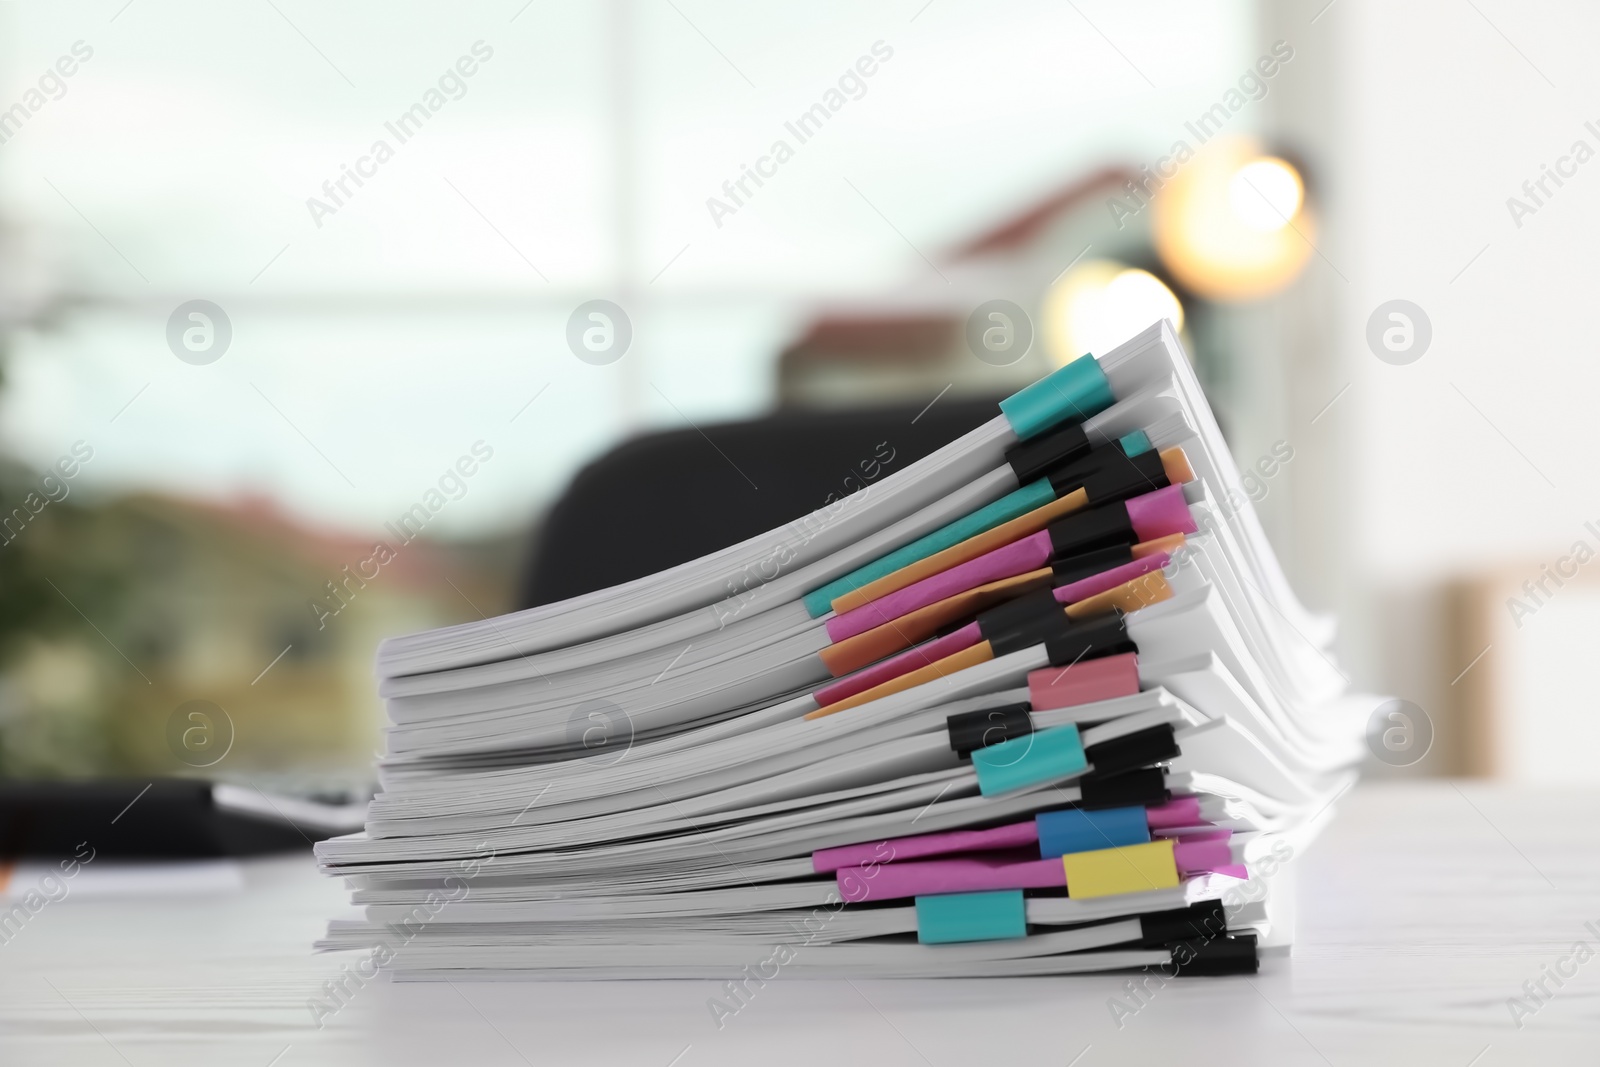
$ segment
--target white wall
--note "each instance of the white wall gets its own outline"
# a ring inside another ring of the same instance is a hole
[[[1325,361],[1300,375],[1301,408],[1351,386],[1325,420],[1341,451],[1325,449],[1316,489],[1349,514],[1326,528],[1348,534],[1331,543],[1340,587],[1323,590],[1345,613],[1345,650],[1364,682],[1410,697],[1446,719],[1462,688],[1527,658],[1521,640],[1577,651],[1592,642],[1536,630],[1582,626],[1583,613],[1551,611],[1499,632],[1497,647],[1453,687],[1451,681],[1476,651],[1450,647],[1444,638],[1453,620],[1438,593],[1443,583],[1497,569],[1534,575],[1582,538],[1600,548],[1583,523],[1600,517],[1600,483],[1590,450],[1600,383],[1589,296],[1600,287],[1600,103],[1591,47],[1600,29],[1600,7],[1573,2],[1529,6],[1496,0],[1339,0],[1312,23],[1321,2],[1272,10],[1266,18],[1326,57],[1336,98],[1321,111],[1331,215],[1317,246],[1338,272],[1323,271],[1336,308]],[[1375,306],[1395,298],[1411,300],[1432,320],[1432,347],[1413,364],[1390,366],[1367,349],[1366,322]],[[1526,685],[1506,695],[1502,709],[1509,727],[1556,731],[1593,716],[1593,701],[1569,700],[1556,709]],[[1506,201],[1581,140],[1596,154],[1518,226]],[[1524,757],[1512,761],[1520,777],[1592,777],[1569,762]],[[1539,740],[1521,747],[1524,754],[1553,751]],[[1440,723],[1445,744],[1454,723]],[[1299,117],[1318,116],[1312,101]]]

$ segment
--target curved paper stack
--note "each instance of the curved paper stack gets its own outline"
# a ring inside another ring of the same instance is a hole
[[[1197,975],[1254,971],[1259,954],[1290,943],[1293,864],[1353,777],[1368,700],[1348,696],[1330,657],[1331,623],[1304,611],[1289,590],[1176,337],[1162,322],[1098,360],[1086,356],[1006,400],[994,420],[899,473],[779,530],[646,578],[542,608],[385,642],[377,661],[391,724],[366,832],[319,845],[322,869],[348,879],[366,919],[332,924],[324,949],[388,945],[395,974],[410,979],[1024,975],[1157,966]]]

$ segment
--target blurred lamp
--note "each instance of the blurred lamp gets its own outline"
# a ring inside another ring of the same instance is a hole
[[[1266,154],[1255,140],[1243,137],[1214,139],[1167,181],[1153,200],[1153,237],[1160,258],[1182,286],[1208,299],[1233,302],[1260,299],[1281,290],[1298,276],[1312,252],[1316,234],[1315,220],[1306,203],[1302,177],[1290,162]]]
[[[1303,186],[1298,172],[1287,162],[1276,158],[1260,158],[1247,163],[1234,172],[1229,185],[1230,208],[1250,228],[1269,232],[1284,228],[1300,209],[1303,199]]]
[[[1184,308],[1170,288],[1152,273],[1109,260],[1087,260],[1061,276],[1046,293],[1041,314],[1045,341],[1051,357],[1060,365],[1087,353],[1102,354],[1162,317],[1169,319],[1180,331],[1184,321]]]

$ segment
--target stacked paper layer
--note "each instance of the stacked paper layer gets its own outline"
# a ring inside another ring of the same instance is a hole
[[[1289,944],[1292,865],[1354,775],[1367,700],[1350,697],[1330,656],[1331,624],[1306,612],[1291,594],[1175,335],[1161,322],[1099,360],[1086,356],[1006,400],[995,419],[908,468],[788,526],[644,579],[509,616],[388,641],[377,660],[391,725],[366,832],[319,845],[322,868],[349,880],[366,919],[333,924],[323,948],[392,947],[388,967],[405,978],[536,978],[1025,975],[1153,966],[1201,975],[1255,970],[1259,952]]]

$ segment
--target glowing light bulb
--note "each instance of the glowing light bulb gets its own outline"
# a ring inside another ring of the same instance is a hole
[[[1175,329],[1181,329],[1184,321],[1183,306],[1171,289],[1152,273],[1107,260],[1092,260],[1082,263],[1060,279],[1046,295],[1041,313],[1045,342],[1053,358],[1061,365],[1086,353],[1103,354],[1163,317],[1171,321]]]
[[[1170,319],[1175,330],[1181,330],[1184,322],[1184,310],[1177,297],[1167,285],[1154,275],[1142,269],[1127,269],[1115,276],[1105,290],[1103,316],[1107,332],[1124,340],[1161,318]]]
[[[1239,302],[1258,300],[1282,290],[1304,270],[1317,239],[1317,218],[1306,198],[1300,176],[1289,163],[1266,154],[1259,143],[1245,136],[1219,136],[1211,141],[1165,185],[1153,203],[1152,235],[1158,255],[1170,274],[1185,290],[1208,300]]]
[[[1256,159],[1239,168],[1229,182],[1229,205],[1234,214],[1251,229],[1270,232],[1288,225],[1301,207],[1304,190],[1300,177],[1293,167],[1283,160],[1271,157]]]

